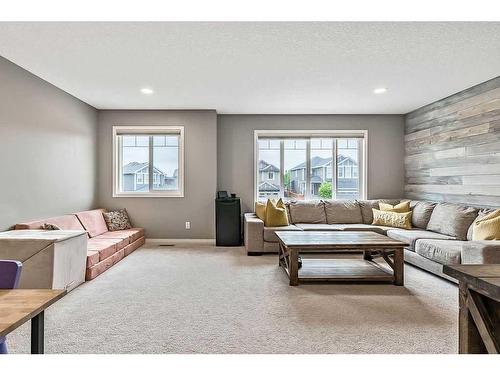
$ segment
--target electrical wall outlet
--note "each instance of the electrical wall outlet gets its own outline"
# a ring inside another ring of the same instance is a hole
[[[188,221],[186,221],[185,224],[185,229],[187,230],[191,229],[191,223]]]

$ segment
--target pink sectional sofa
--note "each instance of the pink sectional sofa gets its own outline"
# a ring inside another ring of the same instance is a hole
[[[109,231],[103,216],[104,209],[95,209],[97,210],[84,211],[71,214],[29,222],[21,223],[15,225],[15,229],[39,229],[46,223],[53,224],[65,230],[78,230],[87,231],[88,237],[86,271],[86,280],[92,280],[138,248],[145,243],[145,232],[143,228],[133,228],[125,230],[115,231]]]

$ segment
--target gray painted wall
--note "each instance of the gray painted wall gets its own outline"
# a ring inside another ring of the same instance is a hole
[[[312,130],[339,129],[351,130],[355,129],[368,130],[368,198],[399,198],[403,196],[404,176],[403,160],[404,154],[403,140],[404,130],[404,116],[400,115],[218,115],[218,138],[218,178],[217,185],[219,190],[226,190],[237,193],[242,199],[242,211],[248,212],[253,210],[254,130]]]
[[[406,115],[405,138],[406,191],[408,197],[413,198],[491,206],[500,206],[500,77],[493,79],[421,108]]]
[[[0,56],[0,230],[4,230],[17,222],[63,214],[92,208],[95,202],[96,140],[96,130],[97,110],[5,59]]]
[[[109,209],[126,207],[134,225],[146,228],[148,238],[215,238],[214,202],[217,180],[217,117],[216,112],[211,110],[201,111],[148,111],[106,110],[98,113],[98,177],[97,188],[99,205]],[[185,149],[185,175],[184,198],[138,198],[112,198],[112,125],[184,125]],[[191,221],[191,230],[185,230],[185,221]]]

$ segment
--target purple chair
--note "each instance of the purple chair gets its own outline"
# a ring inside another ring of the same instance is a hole
[[[14,289],[18,287],[22,266],[21,262],[13,260],[0,260],[0,289]],[[0,354],[7,354],[6,337],[0,337]]]

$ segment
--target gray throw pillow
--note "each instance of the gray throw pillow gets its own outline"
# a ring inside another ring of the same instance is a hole
[[[126,209],[119,209],[121,210],[107,212],[103,212],[103,216],[106,223],[109,231],[123,230],[132,228],[129,217],[127,213]]]
[[[437,203],[424,201],[411,201],[410,206],[412,210],[412,226],[417,228],[426,229],[430,219],[433,211]]]
[[[427,226],[427,230],[455,237],[460,240],[466,240],[467,236],[467,232],[470,226],[478,215],[478,209],[471,207],[464,206],[448,203],[440,203],[434,208],[429,222]]]

